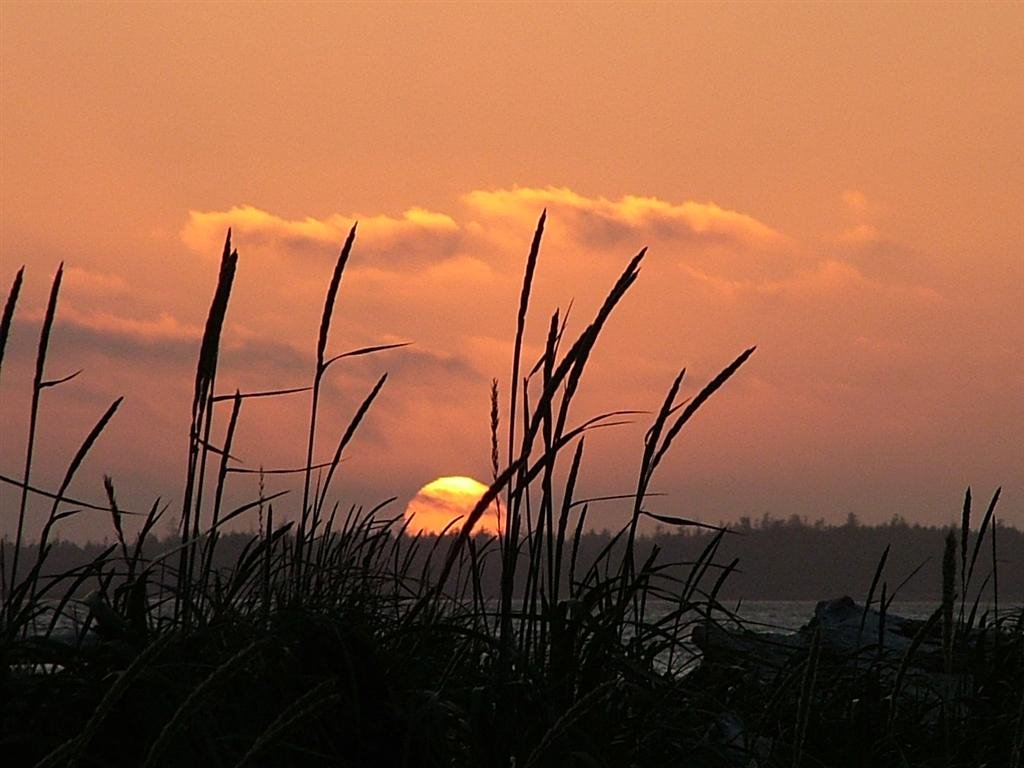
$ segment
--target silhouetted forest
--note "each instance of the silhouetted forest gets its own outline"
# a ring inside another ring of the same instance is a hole
[[[738,557],[736,569],[725,581],[720,595],[731,598],[816,600],[846,594],[861,598],[866,595],[879,560],[887,546],[891,546],[879,586],[886,582],[890,596],[899,587],[897,599],[938,601],[941,596],[943,542],[950,528],[915,525],[897,517],[885,525],[866,526],[851,515],[845,525],[829,525],[821,521],[812,524],[796,516],[785,520],[766,517],[758,521],[743,519],[723,539],[715,561],[726,565]],[[1020,600],[1024,595],[1024,533],[1014,528],[997,528],[999,599]],[[693,561],[713,537],[708,532],[693,535],[688,533],[656,536],[643,544],[660,546],[666,562]],[[993,571],[991,544],[987,539],[977,561],[974,583],[979,584]],[[973,531],[968,546],[973,551],[977,531]],[[991,594],[991,579],[986,586],[986,594]]]
[[[743,518],[722,537],[702,586],[709,591],[724,568],[738,561],[723,583],[719,594],[722,599],[818,600],[847,594],[861,599],[866,594],[883,551],[891,547],[879,585],[886,584],[888,594],[904,600],[939,600],[941,595],[941,562],[944,539],[950,528],[912,524],[898,517],[883,525],[861,525],[853,515],[841,526],[797,518],[781,519],[766,516],[758,520]],[[716,531],[688,527],[679,532],[660,531],[637,539],[637,559],[646,558],[656,546],[660,563],[682,565],[667,569],[665,574],[684,576],[713,541]],[[1024,599],[1024,531],[999,525],[996,532],[999,599],[1018,602]],[[48,559],[48,572],[58,573],[86,564],[109,546],[109,542],[82,544],[58,540]],[[578,575],[584,574],[603,549],[610,546],[613,552],[621,548],[610,531],[584,533],[580,541]],[[223,568],[234,562],[253,534],[233,533],[221,536],[215,563]],[[984,593],[991,599],[993,566],[990,541],[986,540],[978,558],[974,584],[979,585],[988,578]],[[482,581],[484,592],[493,596],[499,591],[496,552],[483,560]],[[147,556],[154,557],[181,544],[179,539],[152,539],[145,548]],[[27,547],[30,563],[35,557],[34,547]],[[423,547],[416,559],[421,561],[429,547]],[[967,545],[973,550],[976,530]]]

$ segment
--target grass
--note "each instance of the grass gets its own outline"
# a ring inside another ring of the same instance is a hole
[[[571,405],[603,328],[640,274],[644,250],[630,260],[592,320],[570,344],[564,315],[550,315],[545,349],[537,361],[523,361],[523,341],[546,218],[541,215],[527,260],[518,313],[508,401],[506,456],[501,457],[499,385],[492,385],[491,434],[493,482],[468,518],[448,536],[410,536],[400,515],[328,504],[335,470],[387,378],[383,376],[363,399],[327,462],[315,462],[320,384],[332,363],[397,347],[384,344],[327,357],[330,326],[345,267],[356,243],[354,226],[341,251],[326,295],[310,388],[253,393],[216,394],[218,351],[239,258],[228,235],[197,364],[177,543],[159,553],[146,543],[167,508],[155,502],[128,542],[112,481],[104,481],[105,505],[83,504],[65,493],[121,402],[114,401],[85,438],[55,493],[34,487],[32,473],[40,393],[69,379],[45,379],[48,342],[58,304],[61,269],[53,282],[37,354],[25,466],[21,480],[15,539],[0,548],[3,600],[0,634],[0,749],[6,765],[79,766],[528,766],[935,765],[1020,765],[1024,727],[1024,628],[1021,615],[978,613],[983,589],[971,586],[987,531],[992,543],[991,581],[997,585],[995,497],[989,506],[968,559],[972,499],[966,497],[959,540],[952,534],[943,562],[942,604],[902,654],[892,655],[870,636],[850,659],[830,653],[822,633],[767,674],[757,657],[699,664],[689,637],[695,625],[735,621],[717,595],[738,563],[715,560],[727,530],[648,510],[652,484],[665,454],[703,404],[739,370],[754,350],[745,350],[690,399],[679,399],[686,371],[675,376],[645,435],[629,517],[598,554],[580,555],[590,502],[576,489],[588,433],[641,415],[611,411],[577,421]],[[303,474],[302,506],[281,514],[279,493],[225,509],[223,492],[231,474],[247,470],[231,460],[232,440],[249,398],[310,395],[306,459]],[[87,508],[107,510],[116,542],[84,565],[63,573],[48,573],[49,535],[61,521]],[[711,529],[705,551],[691,563],[667,563],[637,538],[643,517],[671,527]],[[259,528],[227,568],[215,564],[223,526],[245,515],[258,516]],[[52,501],[33,564],[22,563],[28,495],[46,495]],[[961,683],[931,696],[918,671],[926,648],[941,637],[939,671]],[[884,578],[887,549],[874,572],[866,602],[885,614],[895,594]],[[473,526],[495,501],[505,513],[500,537],[474,536]],[[23,277],[18,271],[0,326],[0,366]],[[214,435],[214,411],[229,407],[224,435]],[[81,618],[70,637],[60,616]],[[484,586],[497,568],[497,595]]]

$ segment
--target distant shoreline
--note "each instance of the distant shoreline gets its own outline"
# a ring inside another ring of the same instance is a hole
[[[739,560],[721,586],[718,596],[721,601],[791,601],[812,602],[847,595],[863,602],[883,550],[891,548],[877,586],[879,592],[884,584],[896,603],[941,601],[941,559],[943,540],[949,528],[912,525],[896,518],[891,524],[872,526],[853,524],[834,526],[807,523],[794,517],[787,521],[764,518],[759,522],[733,527],[722,539],[713,558],[713,565],[706,578],[708,590],[718,574],[734,560]],[[998,599],[999,605],[1024,602],[1024,531],[998,526]],[[656,545],[661,563],[691,563],[698,559],[712,540],[714,532],[683,529],[687,532],[651,534],[637,538],[637,555],[646,557]],[[55,573],[82,565],[110,545],[99,542],[81,544],[64,540],[53,542],[47,569]],[[254,534],[248,533],[223,534],[218,547],[217,565],[229,565]],[[587,564],[612,540],[611,532],[589,532],[580,537],[580,564]],[[987,545],[978,557],[975,576],[979,585],[994,569]],[[483,568],[482,583],[484,594],[498,595],[497,569]],[[154,539],[145,546],[149,554],[171,549],[180,543],[176,538]],[[983,603],[995,601],[990,579],[983,596]],[[972,532],[971,548],[977,534]]]

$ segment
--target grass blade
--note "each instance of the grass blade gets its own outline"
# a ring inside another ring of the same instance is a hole
[[[17,582],[19,560],[23,539],[26,512],[38,418],[40,394],[42,390],[43,377],[50,336],[56,312],[57,303],[63,275],[63,262],[61,262],[53,280],[39,338],[29,417],[29,423],[23,481],[12,561],[11,575],[8,583],[13,587]]]
[[[0,321],[0,372],[2,372],[2,365],[7,342],[12,324],[15,309],[23,280],[25,267],[23,265],[17,273],[7,297],[4,308],[2,318]]]

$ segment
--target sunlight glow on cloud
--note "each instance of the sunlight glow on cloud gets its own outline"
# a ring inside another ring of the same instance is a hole
[[[782,249],[791,243],[787,237],[754,217],[709,203],[687,201],[677,205],[654,197],[627,195],[616,201],[601,197],[586,197],[564,187],[475,190],[462,197],[468,219],[464,227],[451,215],[413,207],[398,218],[383,214],[366,216],[335,214],[324,219],[289,220],[246,204],[223,211],[191,211],[180,238],[190,249],[205,254],[215,254],[227,228],[234,228],[236,241],[246,241],[250,248],[270,246],[285,254],[302,253],[312,248],[337,248],[353,222],[358,220],[362,246],[381,256],[378,266],[435,260],[449,257],[476,237],[486,237],[500,221],[530,227],[543,207],[549,209],[550,219],[573,243],[599,248],[618,247],[642,237],[659,241],[669,239],[757,249]]]
[[[419,256],[452,250],[458,241],[459,227],[451,217],[417,207],[409,208],[399,219],[383,214],[368,216],[335,214],[325,219],[309,217],[299,220],[289,220],[249,205],[242,205],[223,211],[190,211],[188,220],[180,234],[182,240],[191,250],[208,255],[217,253],[217,244],[222,242],[227,229],[232,228],[236,242],[247,242],[250,248],[261,247],[273,249],[281,256],[315,253],[336,250],[344,240],[354,222],[359,221],[360,239],[368,243],[375,253],[382,254],[399,263],[415,260]]]
[[[572,226],[577,237],[590,237],[594,232],[603,233],[610,238],[619,239],[626,235],[647,237],[720,238],[762,247],[783,245],[786,240],[781,234],[753,217],[723,208],[711,202],[703,203],[691,201],[675,204],[653,197],[627,195],[615,201],[602,197],[586,197],[564,187],[530,188],[516,188],[511,189],[477,190],[465,195],[463,201],[478,215],[497,218],[510,217],[527,220],[535,218],[537,210],[547,207],[554,220],[564,219],[563,226]]]

